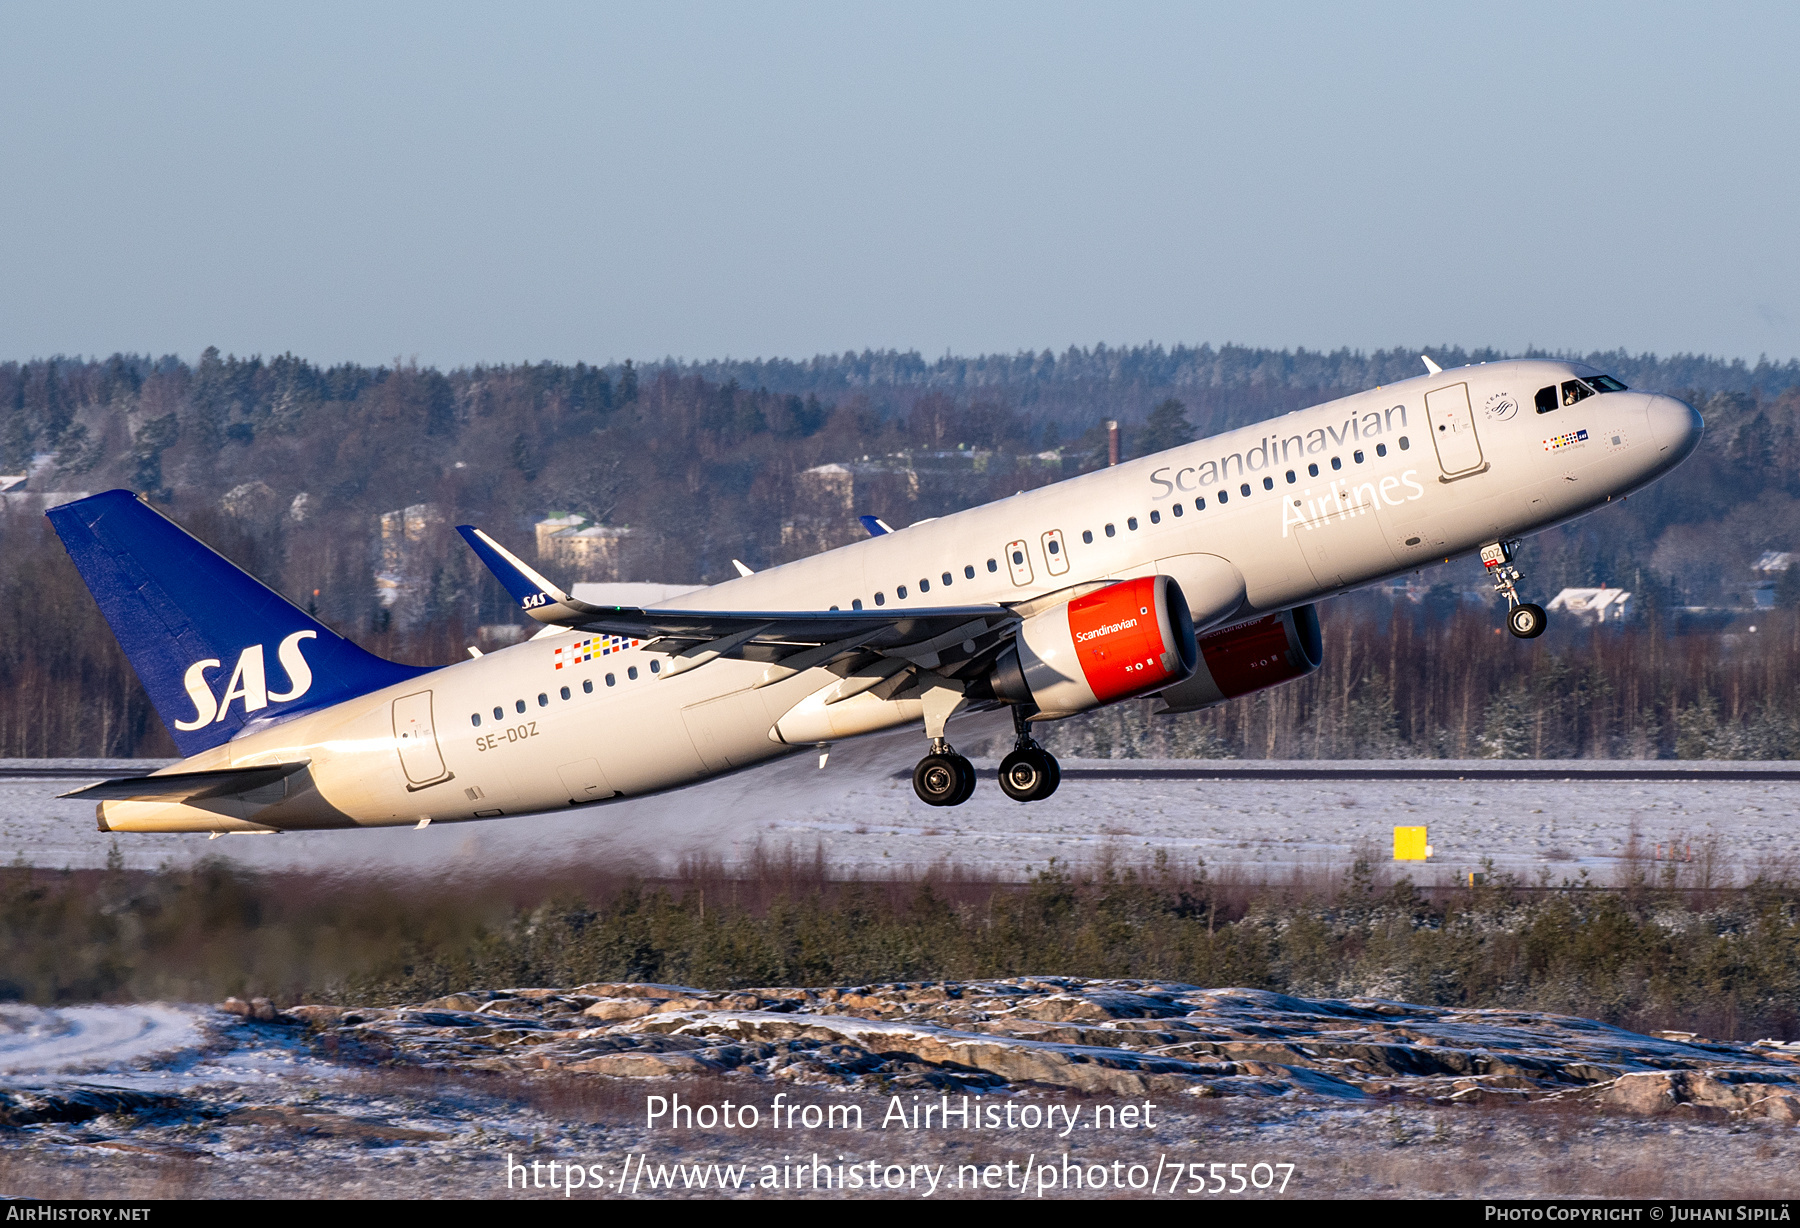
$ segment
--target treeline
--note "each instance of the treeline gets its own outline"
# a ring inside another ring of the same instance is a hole
[[[865,354],[795,363],[659,365],[520,364],[441,371],[404,364],[320,366],[291,355],[239,358],[208,349],[195,364],[141,356],[0,363],[0,473],[30,473],[26,491],[0,500],[0,755],[166,754],[169,743],[40,512],[63,492],[129,487],[343,633],[395,658],[428,664],[458,660],[481,626],[516,620],[510,603],[452,531],[455,523],[476,522],[529,553],[534,522],[556,511],[649,530],[636,579],[703,584],[732,577],[734,557],[760,568],[861,535],[853,514],[871,512],[897,524],[942,514],[1105,464],[1105,419],[1124,421],[1126,456],[1413,373],[1417,354],[1102,346],[1053,354],[926,361],[915,355]],[[1590,647],[1557,631],[1536,646],[1488,639],[1493,611],[1468,607],[1453,586],[1482,582],[1473,563],[1429,575],[1441,584],[1421,606],[1339,600],[1326,605],[1327,668],[1318,678],[1200,716],[1157,724],[1120,710],[1058,734],[1065,744],[1243,754],[1512,754],[1520,739],[1502,728],[1521,707],[1532,711],[1531,747],[1543,754],[1683,754],[1792,745],[1780,687],[1728,682],[1727,673],[1776,669],[1769,635],[1731,645],[1683,620],[1681,606],[1741,603],[1758,554],[1800,546],[1800,366],[1620,355],[1589,356],[1636,385],[1675,389],[1702,408],[1709,424],[1700,451],[1671,476],[1628,502],[1532,540],[1524,556],[1528,591],[1542,601],[1567,584],[1632,588],[1639,629]],[[872,484],[851,509],[799,475],[816,464],[898,455],[943,470],[931,482]],[[410,583],[399,616],[377,598],[381,514],[421,503],[438,509],[405,544]],[[1444,364],[1499,356],[1443,346],[1432,351]],[[1651,637],[1667,645],[1667,660],[1645,650],[1601,657]],[[1799,569],[1777,591],[1784,609],[1800,601]],[[1702,739],[1679,732],[1706,724],[1711,710],[1721,734]],[[1668,664],[1718,659],[1710,674]],[[1593,698],[1591,678],[1604,675],[1610,698]],[[1385,694],[1394,719],[1367,707]]]
[[[646,881],[615,870],[584,870],[559,879],[429,882],[246,872],[221,862],[151,873],[0,870],[0,1001],[217,1000],[227,995],[368,1005],[414,1002],[467,989],[646,980],[717,988],[979,978],[1037,974],[1158,979],[1336,997],[1364,994],[1449,1007],[1507,1007],[1571,1013],[1639,1029],[1684,1028],[1722,1039],[1800,1036],[1800,886],[1770,878],[1739,886],[1682,881],[1675,867],[1629,867],[1619,890],[1576,886],[1526,888],[1502,874],[1476,888],[1422,892],[1363,861],[1303,882],[1267,883],[1220,877],[1158,858],[1142,866],[1052,867],[1027,884],[973,881],[949,872],[871,882],[840,882],[823,863],[767,858],[735,878],[695,864],[674,880]]]
[[[1564,618],[1538,641],[1518,642],[1500,629],[1499,608],[1472,607],[1449,595],[1451,612],[1435,616],[1429,608],[1362,596],[1324,606],[1324,665],[1313,675],[1200,713],[1158,717],[1154,701],[1133,701],[1052,725],[1041,738],[1057,754],[1101,758],[1612,758],[1777,759],[1800,758],[1800,613],[1790,609],[1759,615],[1737,631],[1672,633],[1659,617],[1623,628],[1583,626]]]

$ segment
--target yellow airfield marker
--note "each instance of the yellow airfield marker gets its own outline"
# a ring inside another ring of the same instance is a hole
[[[1404,861],[1425,861],[1432,855],[1433,850],[1427,842],[1427,828],[1423,826],[1396,826],[1393,830],[1394,848],[1393,859]]]

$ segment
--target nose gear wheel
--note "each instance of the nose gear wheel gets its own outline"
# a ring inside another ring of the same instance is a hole
[[[1510,610],[1507,619],[1508,630],[1517,638],[1526,639],[1534,638],[1542,634],[1546,626],[1547,616],[1542,607],[1532,603],[1518,604]]]

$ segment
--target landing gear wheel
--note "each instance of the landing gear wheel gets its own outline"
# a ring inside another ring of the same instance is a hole
[[[1054,790],[1057,777],[1054,758],[1040,748],[1033,746],[1012,751],[1000,764],[999,781],[1003,792],[1015,801],[1024,802],[1039,800]]]
[[[936,806],[959,806],[972,795],[976,780],[973,767],[966,758],[953,752],[930,753],[919,761],[913,774],[915,793],[926,804]]]
[[[1513,607],[1508,614],[1507,624],[1512,636],[1523,639],[1534,638],[1542,634],[1547,624],[1547,616],[1542,607],[1530,602]]]
[[[975,769],[969,760],[959,754],[952,754],[961,781],[959,788],[948,805],[958,806],[970,799],[976,787],[977,781]]]

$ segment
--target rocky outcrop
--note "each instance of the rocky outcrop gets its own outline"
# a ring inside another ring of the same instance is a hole
[[[1800,1118],[1800,1046],[1722,1044],[1687,1035],[1645,1036],[1585,1019],[1529,1012],[1438,1008],[1374,999],[1304,999],[1257,990],[1213,989],[1153,981],[1089,981],[1072,978],[1011,978],[1003,980],[715,991],[673,984],[597,983],[574,987],[467,991],[406,1007],[291,1006],[280,1017],[307,1024],[334,1054],[363,1050],[417,1064],[632,1077],[719,1074],[807,1083],[969,1090],[1030,1085],[1123,1095],[1308,1095],[1349,1100],[1389,1094],[1454,1103],[1488,1103],[1571,1095],[1626,1112],[1714,1111],[1792,1121]],[[271,1013],[254,1005],[236,1013],[255,1020]]]

